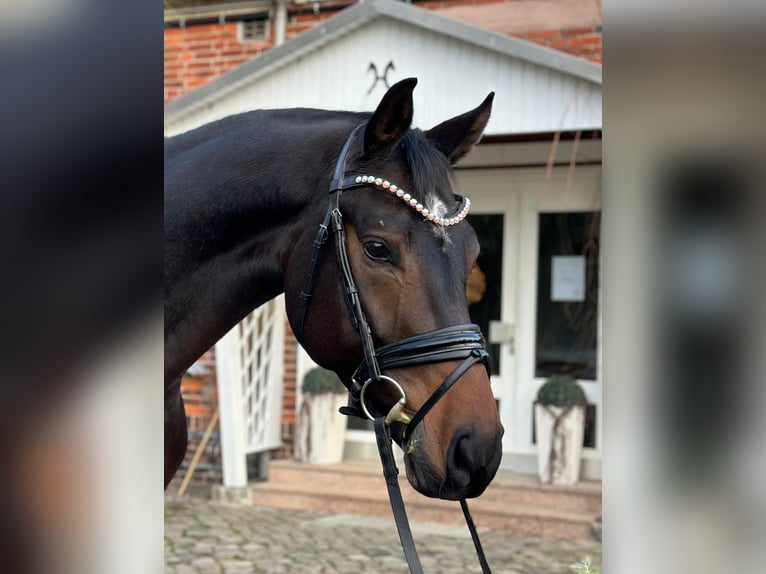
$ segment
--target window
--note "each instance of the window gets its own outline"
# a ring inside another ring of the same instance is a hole
[[[580,380],[596,380],[598,310],[600,227],[600,212],[583,212],[579,213],[543,213],[539,215],[539,235],[535,367],[535,377],[543,378],[556,374],[568,374]]]
[[[243,43],[269,40],[269,24],[268,20],[264,19],[262,20],[248,20],[239,22],[238,31],[239,40]]]

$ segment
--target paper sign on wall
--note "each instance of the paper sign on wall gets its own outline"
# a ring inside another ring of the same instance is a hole
[[[551,300],[559,302],[581,302],[585,300],[585,256],[553,256],[552,261]]]

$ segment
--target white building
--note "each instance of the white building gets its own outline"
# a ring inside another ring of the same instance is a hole
[[[410,76],[420,80],[414,94],[415,125],[425,129],[478,105],[491,90],[496,93],[492,116],[482,141],[456,168],[456,191],[472,198],[472,222],[484,249],[479,263],[487,283],[481,301],[471,307],[472,315],[494,344],[492,384],[506,431],[502,468],[533,474],[536,470],[532,407],[538,387],[553,372],[576,373],[590,402],[583,466],[584,477],[601,479],[602,400],[599,265],[599,228],[601,201],[601,67],[574,56],[457,22],[400,2],[375,0],[354,5],[309,31],[166,105],[165,135],[173,135],[225,116],[253,109],[303,107],[372,111],[389,84]],[[256,395],[269,398],[267,412],[258,412],[258,404],[243,409],[245,398],[221,391],[222,439],[242,452],[278,446],[280,364],[265,372],[261,360],[255,383],[269,389]],[[356,429],[348,432],[346,456],[377,456],[371,431]],[[262,337],[281,337],[279,328],[258,334],[278,362],[282,354]],[[270,325],[284,324],[282,305],[269,305]],[[241,482],[242,468],[232,470],[231,463],[224,460],[226,482]],[[226,343],[235,349],[243,336],[237,328]],[[311,364],[306,356],[299,357],[298,378]],[[225,372],[236,367],[225,365],[225,348],[218,356]]]

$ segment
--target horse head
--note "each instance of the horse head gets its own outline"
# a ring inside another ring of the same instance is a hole
[[[468,152],[479,139],[489,118],[493,93],[475,109],[444,122],[426,132],[411,128],[415,79],[407,79],[391,87],[374,112],[351,134],[344,132],[347,143],[341,156],[343,165],[336,170],[351,187],[329,194],[342,217],[344,237],[328,230],[328,245],[344,241],[346,257],[376,354],[383,358],[387,346],[406,340],[415,348],[436,333],[438,359],[419,348],[424,361],[380,361],[382,379],[376,379],[368,362],[358,369],[365,356],[353,310],[349,308],[349,289],[329,247],[319,254],[308,304],[304,286],[316,226],[298,240],[285,277],[288,317],[301,343],[317,363],[336,372],[351,390],[370,380],[362,403],[371,416],[385,416],[402,396],[404,415],[390,424],[391,437],[403,448],[408,481],[423,495],[448,499],[461,499],[480,495],[495,475],[500,462],[503,430],[493,396],[479,332],[468,330],[476,359],[467,361],[444,352],[449,327],[470,324],[465,283],[480,250],[475,232],[464,219],[469,204],[453,193],[450,181],[451,165]],[[450,377],[457,378],[429,409],[414,428],[406,424]],[[406,344],[393,352],[407,356]],[[316,194],[327,202],[326,187]]]

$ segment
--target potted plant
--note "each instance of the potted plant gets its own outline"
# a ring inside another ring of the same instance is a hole
[[[539,389],[535,406],[535,427],[538,450],[538,471],[541,482],[555,484],[575,484],[579,478],[584,430],[586,397],[582,387],[569,375],[553,375]]]
[[[346,403],[346,390],[335,373],[326,369],[317,367],[308,371],[304,377],[301,388],[302,394],[302,402],[297,425],[296,457],[303,462],[318,464],[329,464],[338,463],[342,460],[345,437],[346,418],[338,413],[338,409]]]

